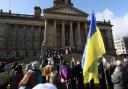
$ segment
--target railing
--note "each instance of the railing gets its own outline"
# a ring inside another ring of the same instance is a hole
[[[30,18],[34,18],[34,15],[21,14],[13,13],[1,12],[0,11],[0,16],[6,16],[17,17]],[[41,15],[41,17],[42,17],[42,16]]]

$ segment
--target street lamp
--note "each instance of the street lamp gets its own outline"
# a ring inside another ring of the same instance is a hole
[[[42,61],[42,63],[45,59],[44,58],[45,53],[47,49],[46,44],[46,37],[47,25],[46,18],[44,18],[45,23],[44,32],[44,37],[41,47],[41,53],[40,58]]]

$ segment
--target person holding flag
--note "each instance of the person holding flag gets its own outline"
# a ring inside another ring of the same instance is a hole
[[[98,68],[97,61],[99,57],[100,57],[106,52],[105,49],[102,37],[99,29],[96,25],[96,20],[94,12],[92,15],[91,21],[90,28],[88,33],[87,42],[85,46],[85,47],[82,59],[82,63],[81,63],[83,70],[84,84],[90,83],[89,82],[93,79],[94,79],[94,83],[96,84],[98,83],[99,85],[98,72]]]

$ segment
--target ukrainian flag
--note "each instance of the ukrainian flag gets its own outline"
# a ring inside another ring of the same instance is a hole
[[[90,27],[89,33],[88,34],[87,43],[86,43],[82,59],[82,66],[83,70],[84,84],[91,82],[89,81],[93,79],[94,79],[94,83],[99,83],[98,74],[98,70],[97,59],[102,56],[102,54],[106,53],[105,52],[105,49],[102,37],[99,29],[98,28],[97,26],[96,28],[96,19],[94,14],[93,12],[92,17]]]

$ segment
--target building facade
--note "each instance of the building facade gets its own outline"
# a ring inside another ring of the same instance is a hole
[[[55,49],[68,46],[74,47],[80,50],[83,50],[86,40],[89,28],[90,21],[87,19],[88,15],[88,14],[74,7],[71,1],[72,0],[54,0],[53,3],[53,7],[42,10],[40,7],[36,7],[34,8],[35,12],[35,14],[33,15],[15,14],[10,11],[8,13],[4,12],[1,9],[0,14],[0,57],[5,58],[7,57],[12,58],[27,58],[25,57],[32,58],[39,58],[41,46],[42,42],[44,41],[47,46],[47,47]],[[98,21],[97,24],[101,31],[105,45],[106,51],[109,54],[115,54],[114,42],[113,39],[112,30],[112,26],[110,22],[111,21],[107,22],[106,21],[102,22]],[[42,11],[43,11],[44,16],[41,16]]]
[[[123,37],[114,41],[115,45],[116,53],[117,55],[128,54],[128,37]]]

